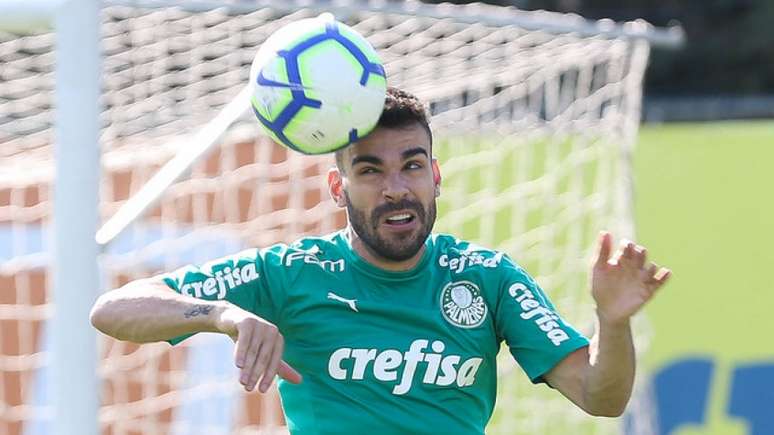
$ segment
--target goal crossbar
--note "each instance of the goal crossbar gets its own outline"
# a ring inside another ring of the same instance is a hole
[[[417,17],[439,19],[448,19],[467,24],[480,24],[500,27],[512,25],[527,30],[538,30],[550,33],[575,33],[581,37],[600,36],[608,38],[641,38],[646,40],[653,46],[667,48],[680,48],[685,42],[684,31],[680,25],[667,28],[657,28],[642,20],[620,23],[608,19],[590,20],[575,14],[559,14],[542,10],[530,11],[494,6],[481,3],[474,3],[463,5],[445,4],[437,5],[425,4],[417,1],[395,2],[374,0],[350,2],[324,0],[312,2],[297,0],[284,1],[268,0],[258,0],[247,3],[233,3],[209,0],[184,1],[166,0],[106,0],[106,5],[127,6],[145,8],[154,8],[178,6],[192,12],[199,12],[223,8],[230,12],[243,14],[266,8],[284,12],[290,12],[302,9],[332,13],[338,17],[351,14],[354,9],[365,12],[384,14],[409,15]]]

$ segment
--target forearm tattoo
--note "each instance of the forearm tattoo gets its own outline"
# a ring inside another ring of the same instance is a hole
[[[214,307],[206,305],[200,305],[192,308],[184,313],[185,318],[190,318],[202,315],[207,315],[211,312]]]

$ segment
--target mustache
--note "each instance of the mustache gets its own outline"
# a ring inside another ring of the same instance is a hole
[[[424,208],[421,203],[406,199],[404,199],[398,202],[389,202],[376,207],[372,213],[371,220],[374,227],[378,226],[381,217],[388,213],[401,210],[411,210],[415,212],[420,221],[424,222],[426,213]]]

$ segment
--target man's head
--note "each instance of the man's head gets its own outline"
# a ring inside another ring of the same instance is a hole
[[[431,231],[436,217],[436,207],[435,198],[439,195],[440,175],[436,161],[432,157],[432,136],[425,109],[417,98],[407,92],[389,87],[384,110],[374,131],[357,142],[336,153],[336,168],[331,170],[328,177],[330,194],[340,207],[346,207],[350,225],[369,251],[385,260],[396,261],[408,260],[417,254]]]

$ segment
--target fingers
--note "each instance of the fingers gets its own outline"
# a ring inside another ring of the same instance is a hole
[[[265,372],[258,389],[263,393],[267,392],[274,378],[277,374],[282,378],[287,381],[294,384],[298,384],[302,382],[302,376],[294,369],[291,366],[281,359],[284,351],[284,339],[282,335],[278,335],[278,339],[275,344],[270,363]]]
[[[623,254],[625,261],[635,268],[640,270],[644,268],[646,262],[646,258],[647,252],[645,248],[630,241],[626,241],[626,244],[624,248]]]
[[[299,373],[282,360],[284,349],[284,339],[275,325],[254,319],[249,319],[238,326],[239,335],[237,340],[236,357],[236,363],[240,370],[240,383],[244,385],[246,391],[252,391],[260,379],[259,391],[265,393],[270,387],[275,374],[292,383],[297,384],[303,379]]]
[[[600,232],[598,246],[599,244],[596,262],[597,265],[603,265],[607,263],[610,257],[611,252],[612,248],[612,237],[610,233],[602,231],[604,232]]]
[[[258,352],[257,352],[254,365],[250,371],[249,381],[245,386],[247,391],[252,391],[257,383],[259,378],[263,375],[270,361],[276,340],[279,333],[277,329],[274,325],[267,325],[260,330],[261,341]]]
[[[647,249],[640,245],[634,245],[634,258],[635,266],[639,269],[643,269],[645,265],[647,258]]]
[[[284,361],[280,361],[278,372],[279,376],[285,380],[291,383],[296,384],[300,384],[302,381],[302,376],[297,371]]]
[[[661,267],[654,263],[650,263],[647,272],[645,281],[647,285],[653,289],[653,290],[657,289],[663,285],[668,281],[672,274],[671,270]]]
[[[236,340],[235,354],[235,358],[236,366],[241,369],[244,369],[247,355],[253,332],[254,328],[244,328],[241,330],[238,329]],[[246,383],[246,378],[242,383]]]
[[[240,336],[243,330],[245,335],[249,334],[250,338],[248,341],[244,363],[240,372],[240,383],[244,386],[247,391],[251,391],[255,383],[253,380],[257,362],[261,356],[261,352],[265,350],[263,344],[263,333],[258,322],[252,319],[240,325]],[[242,341],[240,337],[238,341]]]
[[[267,367],[264,373],[259,386],[259,391],[264,394],[269,388],[277,372],[284,350],[284,340],[281,334],[278,334],[274,344],[272,353]]]
[[[649,283],[658,271],[659,267],[658,265],[652,262],[650,262],[645,273],[645,283]]]
[[[650,262],[647,267],[647,269],[643,272],[644,276],[643,279],[646,289],[650,296],[668,281],[672,274],[671,270],[661,267],[654,263]]]
[[[635,244],[629,240],[623,239],[621,242],[621,258],[625,261],[629,262],[633,262],[635,255]]]
[[[660,285],[662,285],[666,283],[671,276],[673,272],[669,269],[665,268],[660,268],[659,272],[654,276],[654,277],[656,281]]]
[[[647,258],[647,252],[646,248],[631,241],[623,239],[621,242],[618,255],[616,257],[616,263],[621,263],[632,267],[636,269],[643,270],[645,266]]]

